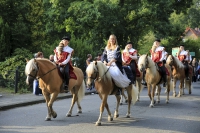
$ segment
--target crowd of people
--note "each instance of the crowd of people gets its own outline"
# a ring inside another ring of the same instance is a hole
[[[102,61],[109,69],[111,76],[117,87],[122,88],[126,87],[131,84],[135,84],[137,75],[140,74],[137,68],[137,62],[139,57],[137,54],[137,50],[132,47],[133,43],[128,41],[122,52],[118,44],[116,36],[114,34],[110,34],[107,44],[102,53],[98,53],[98,55],[93,59],[91,54],[87,54],[87,58],[85,64],[86,68],[93,61]],[[74,51],[69,45],[70,37],[64,36],[61,41],[54,51],[54,56],[53,54],[49,56],[49,60],[55,63],[63,74],[64,82],[64,88],[66,92],[68,91],[69,77],[69,72],[74,70],[73,69],[71,58],[74,52]],[[156,39],[153,43],[152,47],[150,50],[151,58],[157,65],[162,76],[163,83],[163,87],[167,86],[166,85],[166,76],[167,70],[165,67],[166,60],[168,55],[168,53],[165,48],[166,47],[161,46],[161,39]],[[185,69],[186,80],[189,80],[189,69],[188,65],[191,65],[193,68],[193,77],[192,81],[195,82],[200,79],[200,59],[198,63],[197,58],[193,58],[189,53],[189,50],[184,50],[184,45],[180,45],[179,50],[176,56],[183,64]],[[35,53],[35,58],[42,58],[44,57],[42,52]],[[142,83],[145,87],[147,84],[145,78],[145,71],[143,74],[143,81]],[[39,95],[42,93],[40,92],[36,92],[34,87],[34,94]],[[38,88],[38,85],[33,86]],[[87,88],[90,90],[92,88]],[[120,77],[120,81],[119,78],[117,78]]]

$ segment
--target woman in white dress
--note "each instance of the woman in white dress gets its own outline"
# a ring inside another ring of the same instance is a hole
[[[108,68],[112,78],[116,85],[117,86],[121,88],[124,88],[128,86],[131,82],[127,77],[125,73],[122,68],[122,61],[120,47],[118,45],[117,41],[116,36],[112,34],[113,35],[110,35],[109,39],[105,48],[102,56],[102,60],[104,63]]]

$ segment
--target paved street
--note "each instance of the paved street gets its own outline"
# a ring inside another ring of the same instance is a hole
[[[53,106],[58,115],[56,118],[51,121],[44,121],[47,112],[46,103],[41,103],[28,106],[14,108],[2,111],[0,111],[0,132],[5,133],[29,133],[27,132],[36,133],[61,133],[65,132],[72,133],[109,133],[113,132],[118,133],[128,133],[132,132],[149,133],[198,133],[200,130],[200,86],[200,82],[193,84],[192,94],[190,96],[187,90],[185,90],[185,94],[180,98],[176,98],[172,97],[172,92],[170,93],[170,97],[169,104],[166,104],[165,101],[166,97],[164,93],[164,89],[162,89],[161,100],[160,104],[156,104],[154,108],[149,108],[150,101],[147,95],[147,90],[145,87],[141,94],[140,102],[137,102],[131,109],[132,118],[125,118],[126,113],[127,109],[127,104],[121,105],[119,109],[119,118],[116,118],[112,121],[107,121],[107,114],[106,110],[104,110],[102,122],[102,126],[95,126],[95,122],[97,121],[99,114],[99,108],[101,101],[97,94],[89,95],[85,96],[81,103],[83,113],[78,115],[76,113],[77,108],[75,105],[73,112],[72,117],[67,117],[65,116],[68,111],[71,102],[71,98],[65,99],[61,99],[56,101]],[[114,96],[110,96],[108,99],[108,103],[111,111],[113,114],[115,108],[116,100]]]

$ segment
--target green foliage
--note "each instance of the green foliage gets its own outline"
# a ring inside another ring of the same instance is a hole
[[[0,63],[0,75],[2,76],[2,80],[5,81],[3,86],[10,88],[14,88],[15,76],[16,69],[18,69],[19,73],[18,78],[19,76],[18,90],[23,90],[23,89],[27,90],[27,85],[25,83],[26,76],[24,72],[26,63],[26,58],[28,59],[32,58],[33,54],[28,50],[23,48],[16,48],[11,58],[7,58],[5,61]]]

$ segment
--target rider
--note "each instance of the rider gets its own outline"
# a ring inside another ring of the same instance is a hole
[[[183,63],[185,71],[186,80],[189,80],[189,69],[188,62],[190,59],[189,60],[190,55],[189,57],[189,52],[185,51],[184,49],[184,45],[180,45],[179,48],[179,50],[177,54],[179,60]]]
[[[164,61],[165,49],[164,47],[160,46],[161,39],[160,41],[160,39],[156,39],[154,43],[153,44],[152,49],[150,51],[151,55],[151,59],[156,63],[157,63],[157,64],[159,67],[160,68],[163,80],[164,84],[163,82],[163,87],[166,87],[167,77],[166,72],[166,68],[163,61]]]
[[[118,44],[116,36],[112,34],[109,38],[107,44],[107,45],[104,50],[102,57],[102,62],[107,66],[111,76],[116,86],[120,88],[124,88],[128,86],[132,82],[123,74],[122,65],[122,61],[120,48]],[[120,94],[119,90],[117,94]]]
[[[125,48],[122,53],[122,60],[124,64],[124,65],[129,66],[130,66],[133,76],[132,83],[134,83],[135,85],[136,79],[136,72],[137,66],[136,62],[138,58],[137,55],[137,50],[132,48],[132,42],[128,42]]]
[[[60,41],[58,48],[57,46],[55,50],[54,51],[55,55],[54,58],[55,63],[60,67],[64,69],[64,76],[65,82],[65,86],[64,88],[67,93],[68,91],[69,78],[69,70],[73,70],[73,69],[71,61],[71,57],[74,51],[71,47],[68,46],[68,45],[70,41],[70,37],[66,36],[62,38],[61,43]]]

